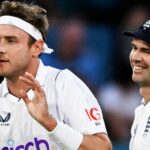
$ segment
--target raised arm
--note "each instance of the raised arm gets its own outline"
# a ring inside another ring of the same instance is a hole
[[[46,97],[44,91],[37,80],[30,74],[28,73],[26,73],[24,77],[20,77],[20,80],[29,85],[34,92],[35,94],[34,98],[31,101],[28,97],[26,93],[26,91],[20,90],[20,93],[22,97],[31,116],[45,128],[56,141],[59,141],[60,139],[63,149],[65,146],[65,150],[75,150],[76,148],[79,150],[111,150],[112,148],[111,143],[106,133],[98,133],[91,135],[83,135],[79,132],[65,124],[60,123],[49,113],[48,108]],[[78,143],[74,146],[71,146],[76,143]],[[64,135],[62,135],[63,131],[64,133]],[[66,138],[65,136],[66,134],[67,136]],[[62,137],[63,139],[61,142]]]

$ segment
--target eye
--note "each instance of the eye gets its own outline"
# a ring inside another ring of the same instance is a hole
[[[132,50],[136,50],[138,48],[136,46],[132,44],[131,46]]]
[[[16,43],[17,39],[16,41],[16,38],[12,37],[8,37],[7,36],[6,41],[11,44]]]
[[[7,40],[9,43],[13,43],[17,41],[13,38],[11,38]]]
[[[147,54],[150,54],[150,49],[144,49],[143,52]]]

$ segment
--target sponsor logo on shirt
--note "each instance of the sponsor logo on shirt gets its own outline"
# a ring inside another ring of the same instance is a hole
[[[3,147],[2,150],[30,150],[30,148],[36,150],[43,150],[43,146],[44,148],[44,150],[50,150],[50,147],[47,141],[42,139],[39,139],[35,137],[34,140],[35,141],[30,141],[25,144],[21,145],[23,144],[17,146],[13,146],[15,145],[15,141],[13,139],[9,139],[7,142],[7,146]],[[42,145],[42,149],[40,148]]]
[[[96,126],[100,125],[100,122],[99,121],[101,118],[99,111],[99,109],[95,107],[93,107],[89,109],[85,109],[85,111],[90,121],[96,121],[95,124]]]
[[[8,112],[6,116],[4,116],[0,115],[0,126],[10,126],[10,123],[7,122],[10,120],[11,115],[10,111],[9,114]]]

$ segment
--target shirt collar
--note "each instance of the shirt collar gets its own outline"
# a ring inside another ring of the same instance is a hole
[[[37,72],[36,77],[35,77],[39,82],[42,87],[44,86],[46,78],[47,73],[47,69],[45,69],[45,67],[42,61],[40,60],[39,66]],[[10,92],[8,90],[6,78],[4,78],[3,82],[1,84],[1,92],[2,90],[1,96],[4,97]]]
[[[36,78],[42,87],[43,86],[44,86],[46,79],[47,72],[48,70],[47,71],[46,66],[44,66],[43,62],[40,60],[39,66],[37,72],[35,79]]]
[[[148,101],[147,103],[144,98],[141,100],[141,104],[145,106],[146,105],[150,102]]]
[[[1,85],[2,85],[1,90],[2,88],[1,92],[2,91],[1,95],[2,94],[1,96],[4,97],[9,93],[7,85],[7,82],[5,78],[4,79]]]

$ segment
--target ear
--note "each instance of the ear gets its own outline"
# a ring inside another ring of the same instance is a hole
[[[42,53],[43,49],[44,41],[42,40],[38,40],[32,45],[33,47],[32,48],[32,52],[33,56],[38,56]]]

